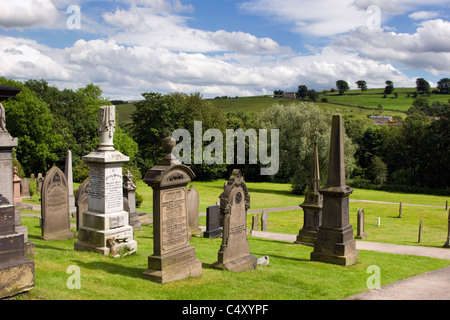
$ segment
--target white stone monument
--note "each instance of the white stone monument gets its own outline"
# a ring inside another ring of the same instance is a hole
[[[129,161],[129,158],[113,148],[113,138],[115,130],[115,106],[106,106],[99,109],[99,148],[82,158],[89,166],[89,188],[88,211],[83,214],[82,225],[79,229],[79,241],[75,243],[74,248],[78,251],[94,251],[104,254],[123,255],[137,251],[137,243],[133,238],[133,229],[129,224],[128,212],[123,209],[122,163]]]
[[[72,160],[72,155],[70,150],[68,150],[67,153],[65,165],[65,174],[67,181],[68,185],[69,203],[69,215],[73,217],[77,216],[76,215],[75,199],[74,195],[73,184]]]

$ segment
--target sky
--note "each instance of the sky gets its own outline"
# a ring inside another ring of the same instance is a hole
[[[334,88],[337,80],[346,80],[353,89],[357,80],[365,80],[370,88],[385,87],[385,80],[392,80],[396,87],[414,87],[416,78],[424,77],[434,88],[438,80],[450,76],[450,0],[444,0],[179,0],[0,0],[0,76],[20,81],[43,79],[59,89],[78,89],[92,83],[100,86],[106,99],[139,100],[143,92],[177,92],[192,93],[199,92],[206,98],[221,96],[248,96],[270,94],[275,90],[296,91],[300,84],[317,91]]]

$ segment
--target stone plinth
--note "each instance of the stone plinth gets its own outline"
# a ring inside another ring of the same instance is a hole
[[[218,253],[218,261],[210,266],[213,268],[227,270],[235,272],[239,272],[256,269],[257,263],[257,259],[249,251],[249,245],[247,239],[247,211],[250,206],[250,197],[244,180],[240,170],[233,170],[231,177],[224,187],[224,191],[220,196],[220,212],[223,217],[223,229],[222,244]]]
[[[144,277],[154,282],[165,283],[183,279],[189,277],[197,277],[202,275],[202,263],[196,258],[195,248],[190,246],[189,225],[187,207],[187,193],[186,186],[196,176],[190,168],[180,163],[171,153],[176,141],[169,136],[163,140],[163,146],[167,154],[161,162],[149,170],[144,178],[144,182],[153,188],[153,242],[154,250],[153,255],[148,257],[148,267],[143,273]]]
[[[352,265],[358,261],[359,255],[353,235],[353,231],[352,227],[349,223],[349,196],[353,191],[352,187],[346,186],[344,152],[344,129],[341,115],[333,115],[331,138],[327,187],[320,189],[320,193],[323,197],[322,222],[317,235],[317,239],[314,243],[314,250],[311,254],[311,260],[324,262],[347,266]]]

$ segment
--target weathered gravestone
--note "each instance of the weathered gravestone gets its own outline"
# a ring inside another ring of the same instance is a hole
[[[399,205],[399,214],[397,218],[402,218],[402,202],[400,202]]]
[[[220,197],[220,212],[223,217],[223,229],[222,244],[218,253],[218,261],[212,265],[213,268],[222,269],[239,272],[257,268],[257,259],[253,255],[249,253],[249,245],[247,239],[247,211],[250,206],[250,197],[244,179],[240,170],[234,169],[229,180],[224,187],[224,191]]]
[[[15,166],[13,169],[14,174],[13,179],[13,187],[14,205],[16,206],[20,206],[22,201],[21,194],[21,183],[22,179],[17,175],[18,171],[18,167]]]
[[[88,211],[89,188],[89,180],[85,180],[80,186],[77,191],[75,200],[76,212],[76,226],[78,232],[79,228],[83,225],[83,214]]]
[[[255,231],[259,231],[260,226],[259,221],[259,215],[257,214],[252,216],[252,230]]]
[[[70,216],[75,217],[76,213],[75,200],[74,196],[73,183],[72,161],[72,154],[70,150],[67,151],[65,166],[65,175],[67,180],[68,186],[69,208],[69,212]]]
[[[123,193],[122,166],[129,158],[113,148],[113,140],[115,129],[115,106],[105,106],[99,108],[99,145],[97,149],[82,158],[89,166],[89,187],[88,210],[83,213],[83,224],[79,227],[78,234],[79,241],[74,244],[74,250],[79,251],[92,251],[106,255],[111,254],[115,256],[127,255],[137,251],[137,243],[133,238],[133,228],[129,225],[128,212],[123,210]]]
[[[187,193],[186,186],[195,176],[192,170],[180,162],[171,152],[176,144],[176,140],[169,135],[161,142],[166,155],[157,165],[147,171],[143,181],[153,188],[153,255],[148,257],[148,269],[143,272],[144,276],[153,282],[164,283],[180,280],[189,277],[197,277],[202,275],[202,263],[196,257],[195,248],[190,245],[187,205]]]
[[[30,182],[27,178],[23,178],[20,183],[20,190],[21,198],[24,199],[31,199],[30,188]]]
[[[0,195],[0,299],[18,294],[32,289],[35,283],[34,262],[25,257],[25,252],[24,235],[15,232],[15,210],[13,205],[10,205],[8,200],[4,197]]]
[[[193,236],[200,237],[202,236],[202,231],[199,226],[199,195],[197,191],[193,185],[190,185],[190,186],[187,192],[187,206],[189,226],[189,231]]]
[[[31,173],[30,178],[30,182],[34,182],[35,180],[35,174],[33,173]]]
[[[443,247],[446,248],[450,248],[450,211],[449,209],[448,218],[448,229],[447,240]]]
[[[318,152],[318,143],[315,142],[311,172],[308,185],[308,189],[306,193],[304,202],[299,206],[303,208],[304,216],[304,223],[302,228],[297,236],[295,243],[304,244],[304,245],[313,246],[315,241],[317,238],[317,233],[321,224],[322,218],[322,214],[323,196],[319,193],[320,185],[320,178]]]
[[[42,173],[38,173],[38,175],[36,179],[36,192],[39,196],[41,193],[42,186],[44,179],[42,175]]]
[[[133,230],[142,230],[141,221],[139,220],[139,216],[136,210],[136,196],[135,191],[137,187],[133,181],[133,177],[128,169],[123,178],[124,181],[123,186],[123,193],[124,197],[128,202],[128,207],[125,211],[129,211],[129,223],[133,228]]]
[[[322,222],[317,235],[317,239],[314,243],[314,250],[311,254],[311,260],[337,264],[347,266],[352,265],[358,261],[359,255],[353,235],[353,231],[352,227],[349,223],[349,195],[353,192],[352,188],[346,185],[345,165],[344,156],[344,129],[342,116],[339,114],[333,116],[332,124],[327,183],[325,188],[320,189],[320,193],[323,197]]]
[[[41,197],[42,232],[42,238],[45,240],[61,240],[73,238],[74,234],[70,229],[69,205],[68,186],[66,178],[63,172],[55,166],[47,172],[42,186]]]
[[[212,206],[207,207],[206,212],[206,230],[203,234],[204,239],[205,238],[209,238],[211,239],[219,237],[222,235],[222,226],[221,219],[220,210],[218,205],[214,205]]]
[[[264,209],[261,214],[261,231],[268,231],[268,210],[266,209]]]
[[[365,233],[365,221],[364,210],[362,209],[358,209],[357,214],[357,234],[355,237],[355,239],[367,239],[367,235]]]

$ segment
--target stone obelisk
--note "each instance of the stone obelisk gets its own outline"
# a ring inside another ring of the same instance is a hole
[[[311,260],[324,262],[347,266],[352,265],[358,261],[359,255],[353,235],[353,231],[352,227],[349,223],[349,195],[353,192],[352,188],[346,185],[346,181],[344,151],[344,130],[342,116],[339,114],[333,116],[332,123],[327,185],[319,191],[323,197],[322,224],[319,228],[317,239],[314,243],[314,250],[311,254]]]
[[[296,243],[312,246],[317,238],[317,233],[321,224],[322,218],[322,214],[323,196],[319,193],[320,185],[319,158],[318,157],[318,144],[316,140],[313,155],[313,159],[310,180],[309,178],[308,190],[306,193],[304,202],[300,205],[304,212],[304,224],[302,229],[300,230],[295,242]]]

